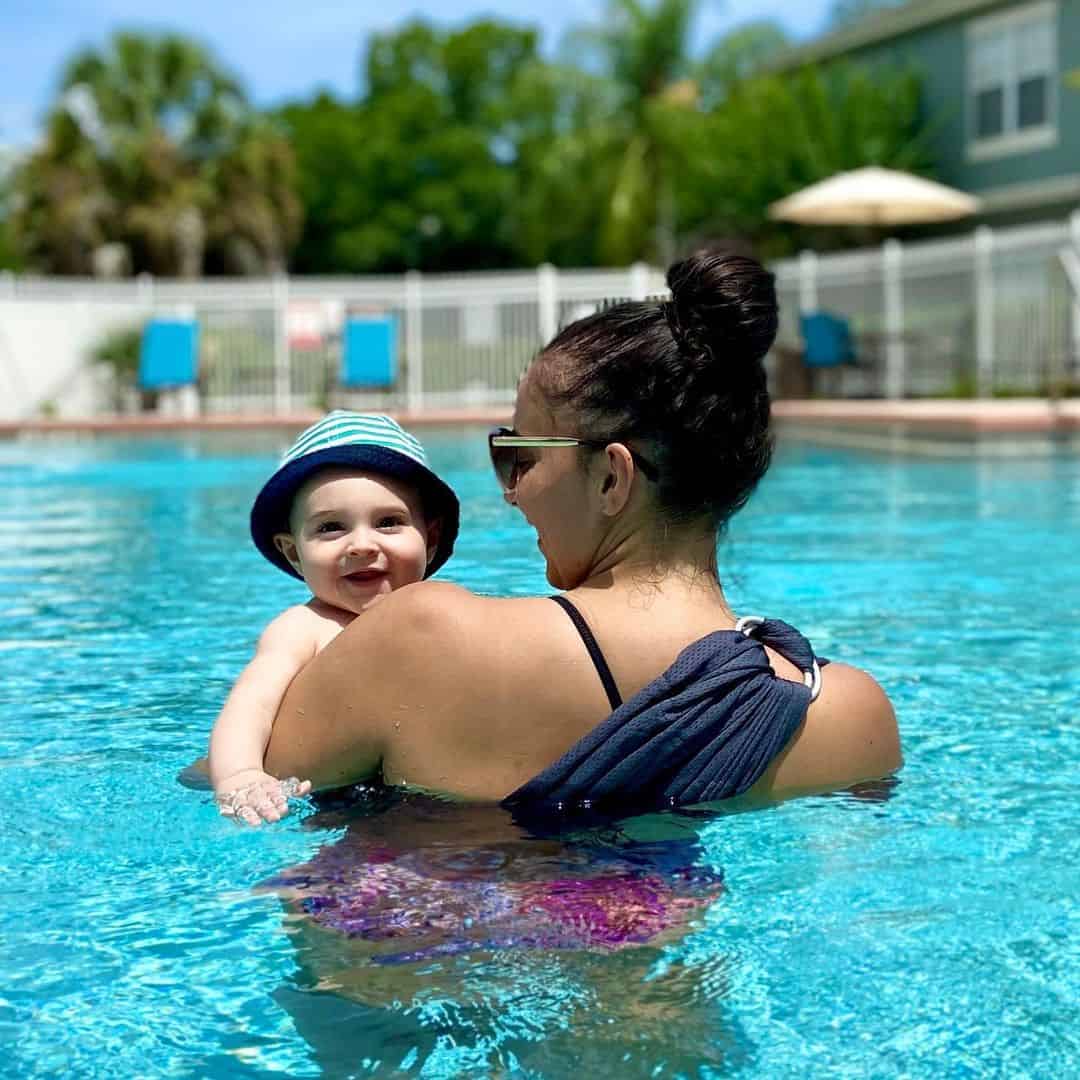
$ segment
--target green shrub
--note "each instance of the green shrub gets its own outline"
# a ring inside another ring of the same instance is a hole
[[[112,372],[112,408],[118,412],[123,411],[129,392],[137,387],[142,331],[142,327],[132,326],[110,330],[93,350],[91,355],[94,363],[110,368]],[[157,401],[157,393],[153,391],[140,391],[140,407],[142,411],[153,409]]]

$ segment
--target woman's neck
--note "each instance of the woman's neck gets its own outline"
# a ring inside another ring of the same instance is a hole
[[[604,551],[589,576],[578,587],[584,589],[610,589],[636,592],[705,606],[729,611],[718,576],[716,557],[717,536],[714,532],[669,529],[659,537],[650,537],[640,532],[628,534]]]

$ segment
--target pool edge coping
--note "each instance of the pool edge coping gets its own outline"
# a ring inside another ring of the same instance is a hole
[[[1045,432],[1080,429],[1080,398],[1058,399],[961,400],[931,399],[915,401],[854,400],[782,400],[772,403],[773,417],[781,426],[788,422],[840,428],[906,425],[928,431],[975,434]],[[119,415],[46,419],[0,420],[0,436],[54,432],[123,433],[244,429],[302,429],[324,414],[313,410],[278,415],[261,413],[187,417],[163,415]],[[406,427],[492,425],[508,421],[512,409],[509,405],[464,409],[442,409],[422,411],[386,410]]]

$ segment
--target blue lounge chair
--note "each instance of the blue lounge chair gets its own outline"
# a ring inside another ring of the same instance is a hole
[[[198,379],[199,327],[196,320],[162,319],[150,319],[144,328],[141,343],[138,376],[138,385],[141,390],[156,391],[196,384]]]
[[[340,386],[350,388],[389,388],[395,384],[397,377],[397,325],[394,316],[350,316],[345,322],[340,379]]]
[[[847,320],[827,312],[820,311],[800,316],[800,325],[804,346],[803,360],[806,366],[814,368],[829,367],[856,363],[856,356],[850,326]]]

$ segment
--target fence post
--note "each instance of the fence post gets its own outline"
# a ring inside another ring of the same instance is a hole
[[[798,263],[799,271],[799,309],[801,316],[818,311],[818,281],[817,277],[818,259],[816,252],[809,250],[802,250],[799,255]]]
[[[145,332],[146,324],[155,316],[155,292],[153,275],[144,270],[135,277],[135,302],[141,324],[139,328],[140,337]],[[113,386],[114,401],[119,401],[119,407],[125,411],[137,410],[141,407],[139,403],[138,378],[137,374],[135,387],[125,390],[122,397],[116,398],[117,392],[115,388],[116,376],[114,371],[110,377]],[[167,391],[159,395],[156,409],[160,412],[167,403],[169,395]]]
[[[993,389],[994,372],[995,300],[993,272],[993,232],[989,226],[981,225],[976,228],[974,234],[975,333],[976,395],[980,398],[990,397]]]
[[[1072,354],[1069,360],[1068,369],[1070,379],[1080,366],[1080,290],[1070,290],[1072,294],[1071,315],[1071,346]],[[1080,210],[1073,210],[1069,220],[1071,245],[1079,261],[1080,259]]]
[[[405,353],[407,374],[406,395],[406,406],[408,413],[421,413],[424,404],[423,381],[423,343],[422,320],[423,316],[422,277],[418,270],[408,270],[405,275],[405,308],[406,316]]]
[[[904,336],[903,282],[902,273],[902,246],[899,240],[891,238],[884,242],[882,251],[883,265],[884,311],[886,341],[885,370],[885,397],[891,400],[904,398],[906,388],[906,354]]]
[[[152,317],[154,308],[154,279],[150,273],[144,271],[136,276],[137,303],[144,319]]]
[[[649,281],[649,266],[645,263],[638,261],[631,265],[629,280],[630,298],[635,301],[644,301],[648,295]]]
[[[538,312],[539,335],[541,348],[554,337],[558,330],[558,280],[556,268],[548,262],[539,266],[537,270]]]
[[[289,279],[285,273],[276,273],[272,281],[274,332],[273,396],[273,411],[275,415],[282,415],[288,412],[291,405],[291,389],[290,352],[288,336],[288,317]]]

